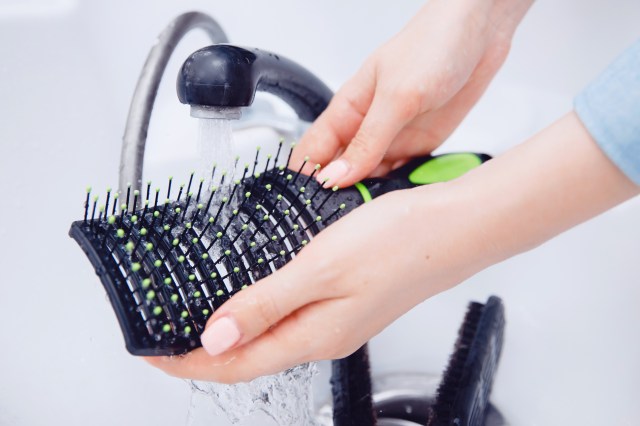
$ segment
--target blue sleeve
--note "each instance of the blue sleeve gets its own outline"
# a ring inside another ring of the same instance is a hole
[[[588,131],[603,151],[631,181],[640,186],[640,40],[638,40],[609,66],[601,75],[581,92],[574,100],[575,111]]]

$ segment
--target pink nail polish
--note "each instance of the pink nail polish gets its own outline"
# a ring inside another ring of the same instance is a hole
[[[218,355],[226,351],[235,345],[241,339],[241,333],[235,321],[228,315],[217,320],[207,327],[201,336],[201,341],[204,348],[209,355],[213,356]]]
[[[350,165],[347,161],[343,159],[339,159],[331,163],[319,173],[317,177],[317,181],[325,187],[328,187],[333,185],[345,176],[346,176],[350,169]]]

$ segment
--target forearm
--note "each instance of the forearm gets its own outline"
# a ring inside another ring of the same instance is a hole
[[[632,183],[601,151],[573,112],[529,140],[453,182],[442,185],[446,189],[445,204],[459,205],[464,217],[459,226],[466,227],[468,246],[465,256],[480,269],[534,247],[562,232],[607,210],[639,193],[640,188]]]

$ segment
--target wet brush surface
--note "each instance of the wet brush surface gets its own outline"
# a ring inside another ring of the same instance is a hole
[[[315,179],[319,166],[308,176],[301,173],[308,160],[297,170],[287,168],[291,153],[283,164],[278,165],[283,146],[281,142],[275,155],[260,159],[261,151],[257,150],[253,163],[238,169],[237,161],[231,174],[221,173],[220,186],[205,188],[205,178],[195,183],[193,172],[185,185],[175,186],[171,177],[165,193],[159,189],[152,191],[151,182],[141,191],[129,187],[123,195],[107,190],[104,205],[87,190],[83,219],[72,224],[70,234],[84,250],[106,289],[124,335],[127,348],[134,355],[172,355],[184,353],[201,345],[199,337],[212,313],[236,293],[285,265],[321,230],[361,204],[387,192],[455,178],[490,158],[483,154],[446,154],[441,156],[417,158],[383,178],[365,180],[350,188],[323,188]],[[446,173],[442,173],[442,163],[447,163]],[[215,167],[211,179],[216,182]]]
[[[70,234],[82,247],[100,277],[118,317],[129,352],[136,355],[171,355],[183,353],[200,345],[199,336],[212,313],[231,296],[281,267],[295,256],[316,233],[364,201],[356,190],[323,189],[315,180],[314,175],[307,176],[282,166],[269,167],[270,157],[265,168],[257,172],[259,150],[252,168],[246,165],[240,172],[241,178],[229,183],[222,182],[219,187],[203,188],[203,181],[195,185],[192,173],[188,183],[172,191],[173,179],[169,179],[165,202],[160,202],[161,190],[152,191],[150,182],[143,193],[129,188],[120,205],[117,195],[108,190],[103,206],[87,190],[84,218],[72,224]]]

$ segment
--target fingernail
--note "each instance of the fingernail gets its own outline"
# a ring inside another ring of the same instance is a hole
[[[339,159],[331,163],[319,173],[317,177],[317,181],[325,187],[331,186],[344,177],[348,173],[350,169],[350,165],[347,161],[343,159]]]
[[[212,356],[218,355],[226,351],[236,344],[241,339],[241,333],[235,321],[230,317],[226,316],[217,320],[207,327],[200,338],[203,346],[207,353]]]

